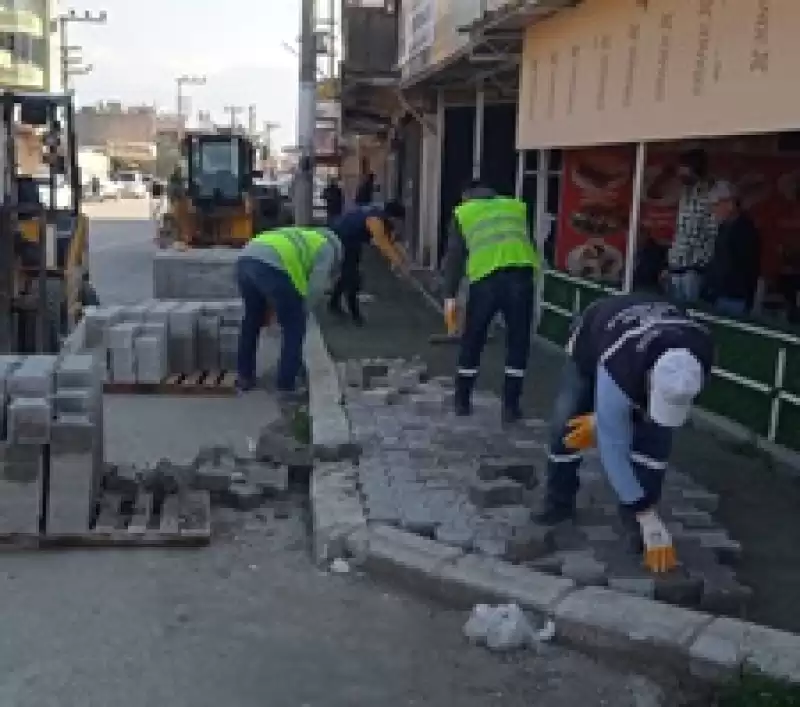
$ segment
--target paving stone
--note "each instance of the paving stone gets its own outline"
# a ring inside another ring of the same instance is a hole
[[[373,386],[373,381],[378,378],[385,378],[388,373],[388,365],[381,362],[366,361],[361,363],[361,386],[364,388],[369,388]]]
[[[157,384],[165,380],[169,373],[169,365],[166,335],[159,336],[143,335],[137,337],[134,343],[134,348],[136,363],[136,376],[137,382],[145,384]]]
[[[672,518],[681,523],[686,529],[710,528],[714,526],[714,521],[712,517],[708,512],[690,508],[671,508],[669,512]]]
[[[100,381],[100,369],[97,358],[89,354],[71,354],[63,357],[59,362],[55,372],[55,383],[58,390],[71,389],[90,389]]]
[[[41,488],[43,468],[43,449],[39,447],[30,447],[26,453],[36,453],[33,463],[26,463],[3,461],[0,467],[0,534],[12,534],[33,535],[38,534],[41,508]],[[13,451],[3,445],[5,452],[3,457],[13,456]]]
[[[701,579],[679,568],[669,573],[660,575],[655,578],[655,599],[675,605],[692,608],[700,605],[703,594],[703,583]]]
[[[439,521],[435,516],[431,509],[426,505],[418,504],[406,504],[401,507],[401,526],[405,529],[416,534],[432,538]]]
[[[261,506],[264,502],[264,493],[262,489],[254,484],[244,483],[232,483],[224,493],[223,497],[227,503],[238,510],[245,511],[252,510]]]
[[[401,524],[402,516],[400,509],[396,504],[390,501],[367,500],[365,507],[365,511],[367,518],[370,522],[387,525],[398,526]]]
[[[53,413],[51,404],[45,398],[26,398],[18,397],[8,405],[7,412],[8,440],[13,444],[37,446],[48,444],[50,440]]]
[[[494,508],[502,506],[519,505],[523,499],[523,488],[519,483],[504,479],[500,479],[496,481],[474,481],[470,487],[470,501],[479,508]]]
[[[501,535],[488,534],[477,531],[473,540],[473,548],[475,552],[491,557],[502,558],[507,557],[508,549],[509,539]]]
[[[575,554],[566,557],[561,567],[561,573],[563,577],[573,580],[579,586],[601,586],[606,584],[607,580],[607,569],[606,565],[590,556],[584,556]]]
[[[396,390],[386,387],[379,387],[364,391],[360,395],[361,400],[366,404],[372,406],[384,406],[392,404],[398,400],[399,395]]]
[[[534,559],[524,564],[534,570],[544,572],[551,574],[560,574],[564,559],[563,557],[557,554],[549,554]]]
[[[409,402],[413,407],[416,413],[423,415],[436,415],[441,414],[444,410],[446,397],[444,393],[436,394],[427,393],[429,394],[414,393],[409,396]]]
[[[581,530],[585,536],[589,543],[593,544],[599,542],[614,542],[620,540],[620,534],[611,526],[599,526],[587,526],[581,527]]]
[[[6,384],[6,394],[12,398],[48,398],[54,393],[56,357],[45,355],[31,355],[23,358],[22,363],[8,376]]]
[[[513,529],[507,545],[507,557],[511,562],[522,563],[527,562],[552,552],[553,548],[553,535],[552,528],[541,526],[532,523],[522,527]]]
[[[471,551],[474,546],[475,531],[465,522],[459,523],[445,523],[441,524],[436,527],[434,536],[436,540],[447,545],[460,548],[465,551]]]
[[[239,467],[242,471],[245,479],[251,484],[260,488],[263,493],[270,497],[279,496],[287,493],[289,489],[289,470],[288,466],[254,462]]]
[[[720,562],[724,564],[736,564],[740,558],[742,550],[739,542],[732,539],[725,530],[704,530],[702,531],[693,531],[692,536],[699,540],[701,545],[713,551],[717,556]]]
[[[66,389],[57,391],[54,398],[54,412],[56,415],[63,414],[74,414],[83,415],[88,414],[93,411],[95,397],[92,391],[85,389]]]
[[[615,575],[609,576],[607,581],[609,588],[623,593],[650,599],[655,598],[655,578],[642,573],[642,576],[619,576]]]
[[[226,491],[231,485],[233,474],[237,471],[234,465],[221,465],[213,463],[200,464],[197,470],[195,485],[197,489],[212,492],[221,493]]]
[[[713,514],[718,509],[719,499],[718,495],[701,489],[681,489],[680,495],[685,502],[689,505]]]
[[[479,478],[486,481],[493,481],[502,478],[510,479],[530,488],[536,485],[538,481],[536,465],[521,459],[498,458],[500,459],[482,459],[478,472]]]
[[[733,571],[726,567],[715,567],[696,577],[701,587],[701,599],[699,603],[701,609],[711,613],[737,617],[742,617],[746,615],[748,605],[754,595],[750,588],[738,582]]]

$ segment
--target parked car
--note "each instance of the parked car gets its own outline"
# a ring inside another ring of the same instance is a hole
[[[117,174],[115,180],[120,191],[120,195],[124,198],[146,199],[149,193],[147,184],[141,173],[133,171],[124,171]]]

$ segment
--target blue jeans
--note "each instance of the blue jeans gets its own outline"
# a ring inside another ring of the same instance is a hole
[[[293,391],[302,365],[303,344],[306,328],[306,309],[304,299],[298,292],[286,273],[255,258],[239,257],[236,266],[237,283],[244,305],[244,315],[240,332],[238,356],[238,377],[242,383],[252,383],[255,378],[258,341],[268,307],[272,307],[282,331],[282,340],[276,387],[282,391]]]
[[[739,299],[724,297],[718,297],[714,303],[714,307],[717,312],[723,315],[732,316],[744,316],[747,312],[747,302],[743,299]]]
[[[689,304],[699,301],[702,285],[702,274],[695,270],[689,270],[684,273],[670,273],[670,294],[676,301]]]
[[[547,473],[547,495],[546,502],[549,507],[570,512],[574,511],[576,497],[580,484],[578,473],[582,460],[582,453],[566,448],[564,438],[568,431],[568,421],[577,416],[594,413],[595,409],[595,379],[582,373],[571,358],[566,364],[553,411]],[[672,430],[654,424],[638,412],[634,412],[633,438],[630,459],[634,473],[645,494],[643,506],[648,507],[656,504],[660,500],[664,475],[672,444]],[[621,514],[625,522],[635,522],[627,507],[621,506]]]

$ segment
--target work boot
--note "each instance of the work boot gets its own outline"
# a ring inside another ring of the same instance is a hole
[[[475,378],[466,376],[457,375],[455,381],[454,404],[455,416],[464,417],[472,415],[472,408],[471,397],[475,382]]]
[[[523,377],[519,377],[506,375],[504,379],[504,383],[502,400],[503,404],[502,415],[502,421],[507,424],[515,423],[522,419],[523,415],[521,410],[520,403],[524,381]]]

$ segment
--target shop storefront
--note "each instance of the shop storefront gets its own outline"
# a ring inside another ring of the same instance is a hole
[[[733,422],[766,441],[800,452],[800,325],[797,312],[800,277],[800,138],[800,97],[795,90],[800,6],[795,0],[737,0],[735,13],[723,0],[584,0],[583,4],[536,23],[527,30],[520,80],[517,143],[520,153],[517,190],[535,203],[536,238],[550,265],[541,282],[539,334],[553,342],[563,344],[571,318],[599,296],[636,288],[638,266],[646,249],[670,250],[684,188],[678,177],[679,156],[692,148],[707,158],[709,184],[723,180],[734,185],[743,209],[757,226],[760,244],[759,275],[750,311],[743,317],[722,316],[710,301],[696,300],[691,308],[714,332],[718,345],[717,365],[702,401],[705,410]]]

